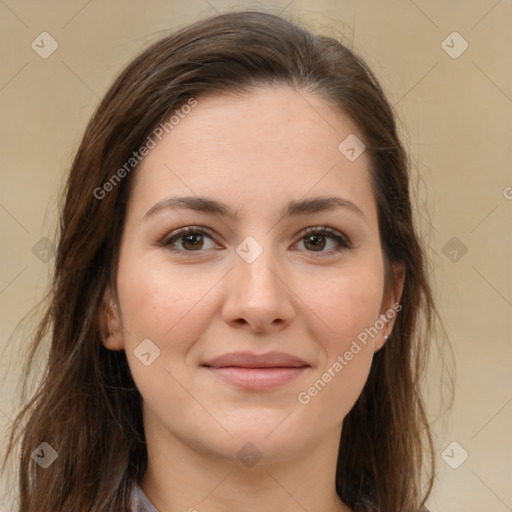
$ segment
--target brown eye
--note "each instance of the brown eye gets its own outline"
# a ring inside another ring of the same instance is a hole
[[[202,248],[204,241],[201,234],[194,233],[179,237],[182,239],[181,247],[188,250],[193,250]]]
[[[160,244],[162,246],[174,252],[178,252],[185,255],[192,255],[189,253],[200,252],[204,252],[205,249],[215,248],[216,244],[212,242],[211,247],[205,247],[206,240],[209,239],[213,241],[212,236],[203,229],[191,227],[186,227],[175,231],[165,238]]]
[[[351,245],[347,237],[331,228],[324,227],[322,228],[308,228],[302,238],[304,245],[308,251],[306,252],[314,252],[328,255],[342,250],[351,248]],[[331,239],[336,242],[334,249],[325,251],[323,250],[328,244],[327,240]]]
[[[313,250],[322,249],[324,248],[326,244],[325,240],[325,236],[320,234],[316,234],[314,235],[309,235],[304,238],[305,242],[304,242],[306,247],[308,248],[312,248]]]

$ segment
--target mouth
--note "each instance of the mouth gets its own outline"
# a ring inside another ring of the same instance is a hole
[[[258,355],[245,352],[240,352],[223,355],[201,365],[212,375],[238,388],[256,391],[270,390],[284,386],[303,375],[310,366],[304,360],[292,355],[279,352],[274,352]]]

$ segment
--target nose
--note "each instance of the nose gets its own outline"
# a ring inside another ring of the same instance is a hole
[[[237,254],[234,259],[234,267],[227,277],[226,286],[226,299],[224,303],[222,314],[225,321],[234,326],[247,325],[252,331],[261,333],[272,332],[285,328],[293,319],[295,315],[295,310],[292,299],[294,295],[283,269],[272,255],[270,250],[264,250],[257,259],[249,263]]]

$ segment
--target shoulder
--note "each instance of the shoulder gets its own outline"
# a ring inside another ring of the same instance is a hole
[[[368,500],[364,500],[360,501],[359,501],[354,504],[353,508],[353,512],[378,512],[378,507]],[[430,512],[427,508],[423,506],[418,512]]]

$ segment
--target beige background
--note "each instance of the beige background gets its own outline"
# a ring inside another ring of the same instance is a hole
[[[165,1],[114,1],[84,0],[35,2],[0,0],[0,78],[1,144],[0,229],[1,236],[0,287],[1,372],[0,423],[7,426],[14,413],[13,394],[18,387],[19,367],[13,358],[20,348],[22,333],[7,341],[18,322],[44,293],[54,259],[44,262],[44,236],[54,240],[57,199],[63,178],[89,116],[117,72],[144,47],[170,31],[203,17],[241,7],[257,7],[302,22],[309,27],[347,41],[368,63],[376,73],[398,113],[404,140],[410,151],[414,172],[421,176],[418,191],[418,208],[423,230],[429,241],[436,292],[455,354],[457,372],[454,407],[435,421],[438,474],[435,491],[429,502],[430,511],[512,511],[512,273],[512,147],[511,138],[512,116],[512,2],[508,0],[459,0],[455,1],[395,0],[386,2],[318,0],[286,0],[273,3],[211,0]],[[43,60],[30,46],[43,31],[49,32],[59,45],[54,54]],[[437,410],[439,362],[433,361],[429,396],[433,419]],[[11,510],[13,480],[5,476],[0,487],[0,511]],[[470,457],[455,470],[440,455],[454,440],[461,446],[449,447],[444,457],[455,466],[465,449]],[[456,30],[470,46],[455,59],[445,51],[460,52],[464,40],[449,35]]]

